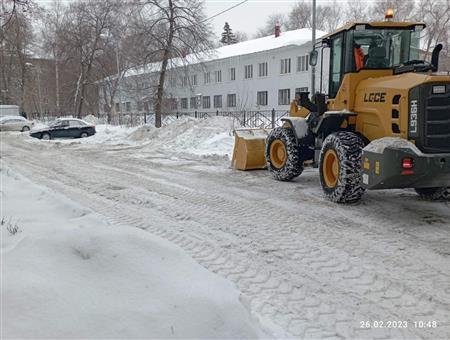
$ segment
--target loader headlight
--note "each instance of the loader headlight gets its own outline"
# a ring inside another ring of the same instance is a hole
[[[432,93],[435,94],[442,94],[446,93],[446,86],[444,85],[436,85],[432,87]]]

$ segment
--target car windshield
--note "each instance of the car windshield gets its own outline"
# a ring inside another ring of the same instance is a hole
[[[419,46],[421,26],[416,26],[416,28],[398,29],[376,28],[357,30],[352,31],[353,48],[361,49],[364,55],[364,64],[363,68],[393,68],[410,61],[419,59]]]

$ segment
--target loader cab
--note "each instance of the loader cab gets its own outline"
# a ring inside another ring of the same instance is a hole
[[[326,47],[330,48],[329,79],[328,95],[330,99],[334,99],[340,87],[345,74],[369,71],[368,76],[372,76],[370,70],[390,69],[394,70],[402,65],[417,64],[421,64],[419,52],[420,51],[419,40],[420,34],[425,24],[417,23],[382,22],[378,23],[355,23],[347,25],[336,32],[322,38],[322,47]]]

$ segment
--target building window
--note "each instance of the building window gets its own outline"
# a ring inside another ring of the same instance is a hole
[[[210,72],[205,72],[204,75],[204,84],[209,84],[211,81],[210,76]]]
[[[214,108],[222,108],[222,95],[215,95],[214,98]]]
[[[186,98],[181,98],[181,109],[188,109],[188,99]]]
[[[176,83],[176,78],[172,76],[172,77],[169,78],[169,82],[171,87],[174,88],[175,88],[177,84]]]
[[[247,79],[253,78],[253,65],[245,65],[244,70],[244,78]]]
[[[261,106],[265,106],[268,105],[268,91],[258,91],[257,94],[257,105]]]
[[[131,102],[126,102],[125,104],[126,112],[130,112],[131,110]]]
[[[188,85],[188,78],[187,76],[183,76],[182,81],[182,86],[185,87]]]
[[[236,107],[236,94],[228,94],[227,97],[227,106],[230,107]]]
[[[138,101],[137,104],[137,108],[138,112],[144,111],[143,110],[143,103],[142,101]]]
[[[145,101],[144,104],[144,110],[145,112],[149,112],[150,105],[149,101]]]
[[[190,108],[192,109],[196,109],[198,108],[197,101],[197,97],[191,97],[190,100]]]
[[[196,86],[197,84],[197,75],[195,74],[193,75],[191,75],[191,85]]]
[[[233,66],[233,68],[230,68],[230,80],[232,81],[236,80],[236,70]]]
[[[178,104],[177,99],[173,98],[171,98],[170,101],[170,106],[171,110],[177,110],[178,108]]]
[[[278,99],[278,104],[281,105],[289,105],[290,103],[290,89],[281,89],[279,90]]]
[[[301,88],[296,88],[295,90],[295,94],[302,92],[308,92],[308,87],[299,87]]]
[[[211,106],[210,100],[210,96],[203,96],[202,100],[203,102],[203,108],[205,109],[209,109]]]
[[[221,70],[217,70],[219,71],[215,71],[215,82],[218,83],[222,82],[222,75]]]
[[[297,72],[308,71],[309,61],[309,56],[307,55],[303,56],[298,56],[297,59]]]
[[[281,69],[280,73],[282,74],[286,74],[291,72],[291,59],[289,58],[285,58],[287,59],[281,59]]]
[[[120,111],[120,103],[115,103],[115,111],[118,112]]]
[[[268,75],[268,63],[266,62],[262,62],[264,63],[259,63],[259,71],[258,73],[259,77],[264,77]]]

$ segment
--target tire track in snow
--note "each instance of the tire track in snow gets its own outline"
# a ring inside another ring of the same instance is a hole
[[[271,200],[253,201],[233,196],[235,191],[247,192],[247,196],[265,196],[278,187],[263,177],[246,181],[246,176],[239,175],[239,183],[233,178],[218,186],[211,185],[219,176],[167,166],[160,170],[150,161],[134,164],[134,160],[122,164],[118,161],[127,159],[126,155],[108,155],[117,158],[113,167],[110,160],[99,156],[95,163],[85,161],[81,156],[89,156],[85,151],[68,166],[56,166],[56,162],[44,165],[31,155],[27,155],[33,169],[30,175],[37,175],[48,185],[83,203],[88,196],[93,209],[109,218],[110,222],[134,225],[169,239],[181,246],[189,244],[185,249],[205,267],[234,281],[242,292],[248,295],[252,310],[275,321],[293,336],[319,336],[370,337],[379,336],[375,330],[360,330],[351,311],[357,311],[361,319],[378,320],[409,318],[423,314],[442,319],[448,304],[449,291],[442,285],[436,285],[437,292],[430,295],[430,285],[437,280],[443,281],[448,277],[446,271],[436,272],[432,259],[422,264],[416,263],[412,240],[392,240],[393,233],[386,233],[386,229],[372,230],[373,224],[363,225],[342,215],[337,219],[329,217],[329,204],[324,204],[318,194],[307,198],[316,211],[292,211],[291,207],[274,205]],[[399,256],[394,264],[408,270],[393,276],[390,267],[378,262],[377,257],[387,261],[392,255]],[[397,330],[404,336],[418,338],[426,336],[419,330]],[[410,251],[411,259],[395,250],[400,244]],[[183,176],[192,179],[193,175],[202,176],[203,182],[187,183]],[[450,334],[448,324],[437,330],[433,335]],[[22,158],[13,160],[22,170],[26,169],[27,163]],[[442,302],[428,300],[439,295]],[[286,199],[292,204],[292,197],[286,194]],[[99,181],[106,173],[108,180]],[[393,335],[388,329],[383,335]],[[323,214],[317,222],[317,213]],[[154,223],[147,222],[150,215]],[[319,330],[310,327],[318,324]],[[76,180],[70,177],[78,173]],[[83,178],[83,172],[90,175]]]

